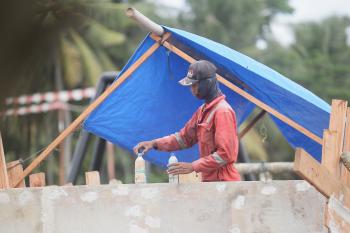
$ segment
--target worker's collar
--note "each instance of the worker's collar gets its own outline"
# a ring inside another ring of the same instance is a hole
[[[208,104],[204,104],[203,109],[203,111],[205,111],[209,109],[210,109],[217,104],[222,100],[226,98],[226,96],[222,94],[219,95],[219,96],[214,99]]]

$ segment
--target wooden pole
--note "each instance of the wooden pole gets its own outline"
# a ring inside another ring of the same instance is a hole
[[[4,151],[1,134],[0,132],[0,189],[8,188],[10,187],[9,184],[8,174],[7,172],[5,156]]]
[[[263,110],[246,126],[239,134],[239,138],[242,139],[246,133],[248,133],[253,126],[265,115],[266,112],[267,111]]]
[[[136,8],[128,7],[126,11],[126,15],[130,18],[134,19],[137,22],[141,28],[153,33],[159,36],[162,36],[164,32],[164,31],[163,27],[151,20],[135,9]]]
[[[114,149],[114,145],[110,142],[107,141],[106,143],[107,165],[108,176],[109,180],[115,179],[116,178],[115,171],[115,162],[114,155],[115,157]]]
[[[109,87],[92,103],[63,131],[39,156],[35,158],[33,162],[24,170],[23,174],[16,183],[16,186],[34,169],[45,159],[46,159],[51,152],[70,134],[74,131],[93,110],[97,107],[115,90],[148,58],[158,49],[160,45],[159,43],[155,43],[133,64]],[[163,40],[169,37],[171,34],[164,34]],[[158,42],[163,39],[159,37],[159,40],[155,40]]]
[[[230,82],[221,76],[217,74],[217,78],[219,82],[220,82],[232,90],[248,100],[266,111],[285,123],[307,136],[316,142],[322,145],[322,139],[302,126],[297,123],[291,119],[285,116],[261,101]],[[196,60],[184,52],[168,42],[164,41],[162,45],[171,51],[190,63],[196,62]],[[152,34],[151,38],[158,41],[160,38],[159,36]]]

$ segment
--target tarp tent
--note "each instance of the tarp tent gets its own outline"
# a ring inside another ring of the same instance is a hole
[[[194,112],[202,103],[191,95],[189,89],[178,84],[178,80],[184,77],[190,63],[161,45],[152,55],[133,72],[129,78],[125,81],[91,113],[84,123],[85,129],[127,150],[132,151],[133,146],[142,140],[148,140],[167,135],[179,131]],[[170,43],[197,60],[202,59],[209,60],[217,66],[218,74],[262,102],[298,124],[322,139],[323,130],[328,128],[330,113],[330,106],[314,94],[275,71],[264,65],[238,52],[223,45],[194,34],[173,28],[164,27],[166,31],[171,33]],[[322,145],[279,119],[271,115],[273,120],[292,147],[302,147],[315,158],[320,161]],[[253,103],[221,84],[221,89],[236,112],[238,125],[243,122],[255,107]],[[116,80],[150,48],[156,42],[148,34],[116,79]],[[170,154],[152,150],[144,158],[161,167],[165,167]],[[176,153],[179,160],[189,162],[198,158],[197,146]]]

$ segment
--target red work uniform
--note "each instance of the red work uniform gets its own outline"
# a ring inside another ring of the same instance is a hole
[[[205,104],[198,108],[192,117],[180,131],[174,134],[162,138],[156,139],[156,145],[158,150],[165,151],[173,151],[191,147],[197,143],[199,144],[200,158],[191,164],[196,172],[202,172],[202,181],[236,181],[240,180],[240,176],[237,170],[234,168],[233,163],[237,161],[238,147],[238,143],[236,121],[235,112],[226,101],[224,95],[221,95],[208,104]]]

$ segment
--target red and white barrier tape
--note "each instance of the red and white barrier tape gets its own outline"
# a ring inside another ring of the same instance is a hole
[[[38,104],[42,102],[45,102],[50,103],[59,101],[60,102],[67,102],[72,100],[77,101],[79,101],[83,99],[90,98],[94,97],[95,93],[95,88],[90,87],[92,88],[78,89],[70,90],[66,91],[52,92],[40,93],[36,93],[32,95],[24,95],[17,97],[10,97],[5,100],[6,105],[19,105]]]
[[[25,107],[13,108],[0,112],[0,117],[11,116],[19,116],[31,114],[46,112],[54,110],[68,109],[65,103],[59,102],[54,102],[52,103],[45,103],[26,106]]]

